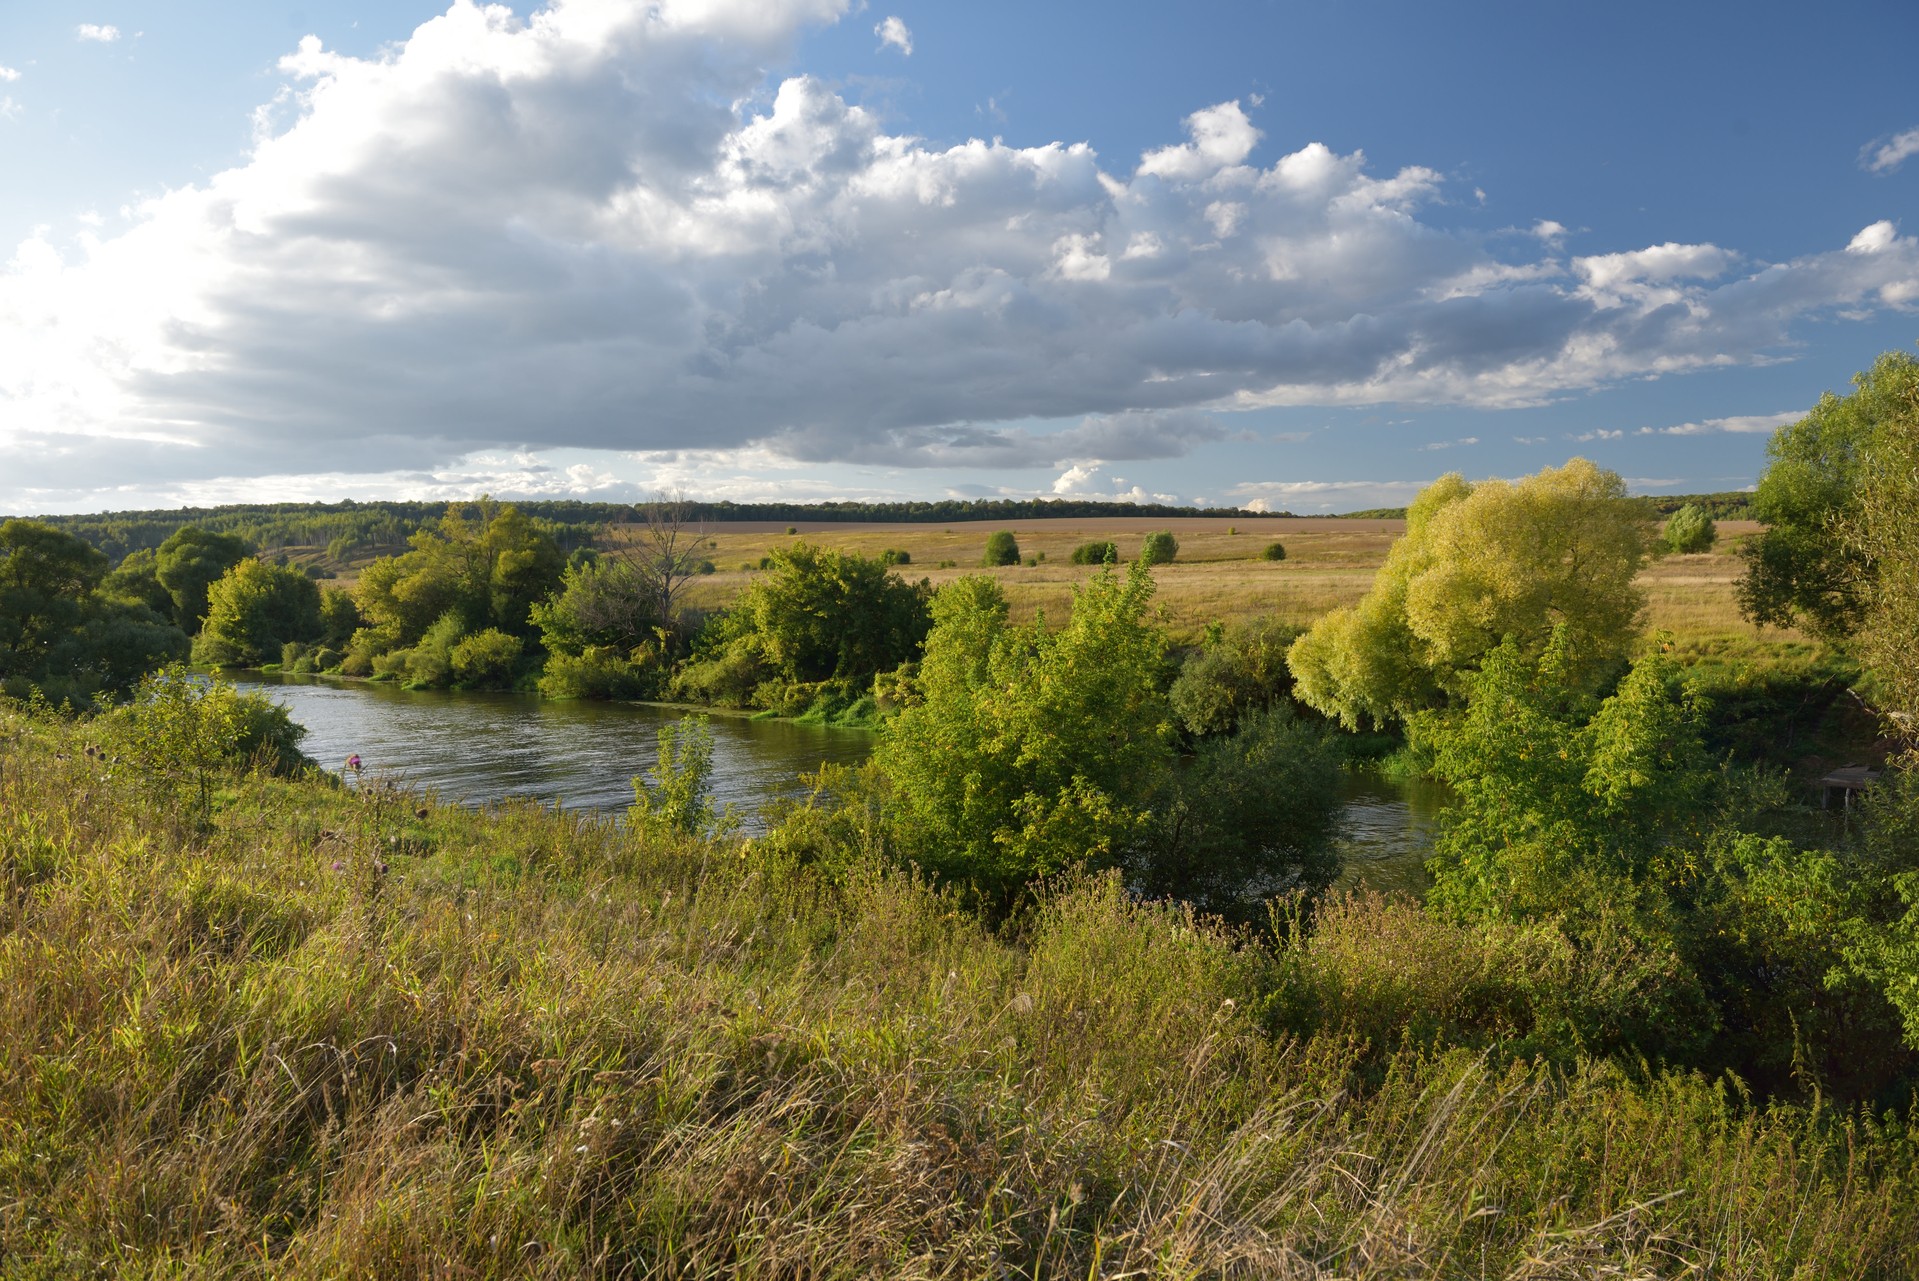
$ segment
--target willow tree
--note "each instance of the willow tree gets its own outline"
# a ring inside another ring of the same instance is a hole
[[[1634,582],[1648,555],[1648,530],[1617,474],[1577,458],[1516,482],[1489,480],[1473,484],[1451,473],[1423,491],[1409,509],[1406,533],[1393,545],[1367,596],[1358,605],[1328,613],[1295,644],[1289,656],[1299,698],[1350,727],[1400,722],[1419,711],[1463,699],[1484,657],[1509,638],[1524,652],[1539,653],[1559,628],[1570,679],[1595,687],[1623,661],[1642,624],[1646,598]]]

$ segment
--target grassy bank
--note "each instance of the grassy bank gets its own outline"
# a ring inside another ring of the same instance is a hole
[[[1383,900],[1348,900],[1292,951],[1236,942],[1167,907],[1130,902],[1110,879],[1062,884],[1019,926],[991,933],[911,876],[859,865],[830,876],[740,844],[680,844],[529,806],[467,812],[372,788],[222,775],[209,825],[165,798],[198,780],[140,773],[104,728],[0,715],[0,1252],[11,1275],[238,1276],[1621,1276],[1857,1277],[1910,1275],[1919,1265],[1919,1160],[1897,1122],[1747,1101],[1736,1083],[1517,1057],[1483,1010],[1466,939]]]

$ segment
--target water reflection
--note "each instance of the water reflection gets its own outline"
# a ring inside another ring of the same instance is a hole
[[[1339,847],[1344,866],[1337,884],[1348,889],[1361,887],[1423,896],[1432,883],[1424,862],[1430,856],[1434,826],[1448,794],[1444,785],[1427,780],[1385,777],[1374,773],[1348,772],[1342,782],[1344,809]]]
[[[529,694],[409,691],[383,684],[341,683],[319,678],[249,674],[235,679],[279,701],[308,732],[301,747],[311,758],[336,771],[349,753],[359,754],[369,772],[464,803],[476,804],[508,797],[528,797],[571,808],[623,808],[634,800],[630,780],[656,764],[658,729],[680,717],[680,711],[643,705],[549,701]],[[712,792],[719,804],[736,804],[749,819],[768,798],[800,792],[799,776],[824,762],[855,763],[871,752],[873,734],[717,715],[711,717],[714,745]]]

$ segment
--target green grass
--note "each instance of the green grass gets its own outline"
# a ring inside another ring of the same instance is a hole
[[[1919,1270],[1919,1163],[1902,1125],[1827,1108],[1754,1104],[1732,1083],[1584,1062],[1549,1067],[1502,1051],[1507,990],[1474,943],[1401,903],[1348,899],[1290,952],[1211,930],[1172,906],[1132,902],[1111,880],[1063,881],[1014,927],[990,931],[910,874],[871,864],[802,868],[741,842],[673,844],[589,817],[514,804],[476,812],[382,790],[253,777],[224,779],[210,827],[180,821],[102,728],[0,713],[0,1257],[9,1276],[246,1277],[1586,1277],[1590,1276],[1897,1277]]]

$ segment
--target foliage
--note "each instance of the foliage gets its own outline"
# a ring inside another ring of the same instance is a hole
[[[213,532],[188,524],[170,535],[159,545],[154,558],[154,575],[172,598],[174,621],[186,632],[197,633],[208,613],[210,586],[251,556],[254,549],[243,537]]]
[[[1645,595],[1634,582],[1647,554],[1642,520],[1617,475],[1576,459],[1513,484],[1493,479],[1473,485],[1453,473],[1422,492],[1409,511],[1406,534],[1394,544],[1368,595],[1356,607],[1337,609],[1321,618],[1292,649],[1289,660],[1301,700],[1352,729],[1398,721],[1463,697],[1483,657],[1508,638],[1537,654],[1556,630],[1563,631],[1564,677],[1574,689],[1592,690],[1616,671],[1638,630]]]
[[[1285,892],[1324,890],[1338,874],[1341,862],[1333,846],[1342,800],[1338,781],[1343,756],[1324,729],[1298,720],[1286,702],[1244,712],[1232,734],[1206,740],[1189,766],[1169,771],[1151,805],[1149,824],[1124,861],[1130,883],[1149,896],[1178,898],[1214,915],[1252,919],[1265,899]]]
[[[103,596],[144,605],[163,618],[172,619],[174,611],[174,602],[170,593],[157,577],[157,559],[155,550],[148,548],[129,553],[101,582],[98,590]]]
[[[1178,552],[1178,543],[1172,532],[1167,530],[1149,532],[1143,540],[1139,559],[1143,564],[1152,565],[1171,563],[1176,559]]]
[[[710,794],[713,742],[707,717],[686,717],[663,725],[658,732],[658,756],[644,778],[634,777],[635,802],[629,811],[630,821],[638,828],[680,837],[706,838],[731,829],[735,825],[731,814],[715,811]]]
[[[660,695],[663,676],[656,652],[642,649],[625,653],[610,647],[590,646],[577,655],[560,653],[549,655],[537,686],[542,696],[554,699],[631,700],[656,698]]]
[[[1286,700],[1294,682],[1285,657],[1301,630],[1269,617],[1228,630],[1187,656],[1169,691],[1170,705],[1186,733],[1198,737],[1231,733],[1243,717]]]
[[[1096,565],[1115,564],[1118,560],[1118,552],[1116,544],[1108,539],[1083,543],[1076,546],[1071,554],[1070,563],[1077,565]]]
[[[524,648],[520,639],[492,627],[464,637],[450,651],[449,660],[455,683],[463,688],[502,689],[511,687]]]
[[[0,523],[0,693],[21,699],[36,694],[53,704],[80,707],[100,697],[114,698],[126,695],[147,672],[186,655],[187,637],[144,605],[98,592],[105,572],[105,557],[78,539],[40,521],[10,520]]]
[[[1086,860],[1095,865],[1116,863],[1137,839],[1145,823],[1144,807],[1171,758],[1171,713],[1158,684],[1164,641],[1146,617],[1154,582],[1137,563],[1123,579],[1108,567],[1077,589],[1070,621],[1062,628],[1010,625],[1004,596],[992,579],[963,577],[939,592],[917,679],[921,700],[887,724],[876,757],[893,788],[910,847],[928,869],[973,887],[990,903],[1009,903],[1029,881]]]
[[[1663,550],[1674,553],[1687,554],[1701,553],[1711,550],[1717,538],[1716,523],[1710,514],[1697,505],[1687,504],[1676,511],[1666,521],[1661,534],[1660,545]]]
[[[1703,751],[1698,730],[1703,710],[1664,653],[1642,658],[1604,701],[1568,688],[1563,644],[1557,639],[1535,660],[1510,642],[1489,656],[1464,713],[1427,713],[1412,726],[1457,796],[1439,826],[1428,907],[1454,922],[1547,928],[1586,966],[1560,1036],[1562,1048],[1624,1052],[1736,1071],[1770,1091],[1786,1090],[1806,1081],[1865,1097],[1912,1070],[1891,1008],[1873,985],[1846,976],[1845,951],[1883,874],[1843,851],[1810,850],[1739,827],[1763,821],[1764,779],[1720,769]]]
[[[531,610],[560,584],[566,558],[553,537],[518,509],[484,500],[471,512],[463,505],[451,504],[437,526],[413,534],[411,550],[400,556],[376,560],[364,569],[355,590],[355,599],[375,651],[412,648],[449,613],[458,617],[463,631],[493,627],[520,638],[532,637]]]
[[[287,642],[310,642],[323,638],[320,588],[304,574],[254,559],[243,559],[207,590],[205,622],[193,646],[194,662],[218,666],[251,666],[274,660]]]
[[[1871,444],[1860,461],[1856,505],[1842,530],[1845,545],[1869,571],[1860,594],[1864,608],[1857,625],[1857,652],[1874,676],[1874,694],[1908,740],[1919,739],[1919,361],[1908,361],[1900,367],[1899,386],[1886,397],[1889,403],[1875,410],[1877,421]]]
[[[987,539],[981,564],[986,567],[994,567],[1016,565],[1021,562],[1021,553],[1014,535],[1011,531],[1000,530],[990,534]]]
[[[196,679],[176,663],[143,679],[130,706],[124,712],[134,764],[151,793],[166,799],[163,812],[185,815],[196,829],[209,824],[215,782],[237,767],[254,767],[278,774],[294,773],[309,763],[297,746],[307,731],[290,720],[284,708],[259,694],[241,694],[229,681]]]
[[[817,547],[803,542],[773,552],[768,571],[752,581],[730,610],[709,620],[675,686],[682,694],[721,704],[766,706],[791,701],[785,688],[835,682],[854,699],[864,694],[873,677],[913,657],[927,631],[929,584],[911,585],[892,575],[882,560]]]
[[[1266,545],[1261,554],[1263,559],[1270,562],[1284,561],[1287,557],[1286,550],[1282,542],[1274,541]]]
[[[1873,458],[1881,452],[1893,467],[1900,440],[1912,436],[1913,397],[1919,385],[1919,360],[1893,351],[1854,378],[1855,390],[1844,398],[1828,391],[1806,417],[1777,431],[1768,445],[1769,462],[1754,497],[1755,514],[1768,528],[1741,548],[1748,567],[1739,589],[1742,610],[1755,622],[1783,626],[1802,625],[1824,638],[1837,639],[1851,635],[1866,614],[1873,576],[1871,539],[1857,537],[1863,530],[1861,501],[1867,473],[1889,480],[1893,473],[1880,470]]]
[[[663,621],[657,610],[657,599],[630,562],[614,556],[568,564],[556,594],[532,607],[531,618],[549,655],[579,656],[592,647],[625,651],[656,641]]]
[[[372,661],[372,672],[378,678],[398,680],[406,687],[414,689],[443,688],[451,684],[453,677],[453,652],[466,634],[465,621],[457,611],[449,610],[434,623],[414,646],[378,654]]]

